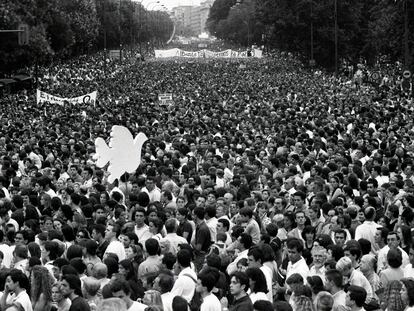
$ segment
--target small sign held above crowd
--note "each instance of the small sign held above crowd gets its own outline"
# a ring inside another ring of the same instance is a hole
[[[163,93],[158,95],[158,101],[159,101],[161,105],[169,105],[173,104],[173,94],[171,93]]]

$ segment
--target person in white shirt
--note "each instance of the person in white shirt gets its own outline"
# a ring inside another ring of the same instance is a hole
[[[178,236],[176,232],[177,228],[177,220],[173,218],[169,219],[165,222],[165,227],[167,234],[165,237],[160,240],[160,244],[164,241],[168,241],[170,244],[170,249],[173,254],[176,255],[178,250],[178,246],[181,244],[188,244],[187,240],[184,238],[180,236]]]
[[[149,195],[150,201],[151,202],[156,202],[156,201],[160,202],[161,200],[161,191],[155,184],[155,180],[153,177],[149,176],[146,180],[146,187],[142,188],[142,191],[147,193]]]
[[[176,281],[175,282],[171,293],[173,297],[177,296],[181,296],[189,302],[192,300],[196,286],[197,282],[197,276],[193,269],[191,269],[191,263],[192,255],[190,251],[186,249],[181,249],[177,254],[177,260],[178,266],[181,270]]]
[[[402,269],[404,269],[410,262],[409,258],[407,254],[403,249],[399,247],[400,239],[399,235],[396,232],[392,231],[388,233],[387,238],[387,244],[383,248],[379,250],[378,254],[377,265],[377,271],[378,275],[382,270],[384,270],[388,267],[387,256],[389,250],[393,248],[397,248],[401,251],[402,255],[403,262],[402,263]]]
[[[122,299],[126,304],[128,309],[126,310],[131,311],[144,311],[147,307],[147,305],[141,303],[136,301],[134,301],[130,298],[130,294],[131,290],[129,285],[127,281],[122,279],[116,279],[110,282],[110,289],[113,297]]]
[[[104,258],[106,258],[110,252],[117,255],[119,261],[126,259],[126,254],[124,246],[118,239],[119,235],[120,235],[121,229],[119,225],[117,224],[108,224],[105,233],[105,239],[109,241],[110,242],[106,250],[105,249]]]
[[[345,306],[346,296],[346,294],[344,290],[343,279],[341,272],[335,269],[331,269],[326,272],[326,282],[325,286],[326,290],[330,292],[332,295],[334,299],[332,310],[337,310],[341,306]]]
[[[154,281],[153,288],[161,293],[161,297],[164,311],[172,311],[172,301],[174,297],[171,292],[172,289],[174,284],[174,276],[171,274],[173,273],[169,274],[163,272],[162,271]]]
[[[18,303],[21,305],[24,311],[33,311],[32,304],[29,296],[26,291],[29,289],[29,281],[26,275],[21,271],[16,269],[12,269],[6,279],[4,291],[3,295],[0,301],[1,310],[5,310],[6,304]]]
[[[13,258],[13,254],[12,250],[8,244],[3,243],[4,239],[4,234],[2,230],[0,230],[0,250],[3,254],[2,263],[1,261],[0,267],[10,268]]]
[[[409,256],[410,262],[404,269],[404,277],[407,278],[414,278],[414,250],[413,246],[411,246],[409,252]]]
[[[371,243],[371,247],[374,254],[376,254],[379,250],[377,245],[375,242],[375,236],[377,229],[380,226],[374,222],[375,217],[376,213],[374,207],[370,206],[367,206],[364,211],[365,219],[364,223],[356,227],[355,234],[355,238],[353,238],[357,241],[362,238],[369,240]]]
[[[272,271],[268,266],[264,266],[262,263],[263,261],[264,255],[260,247],[251,247],[248,253],[248,264],[249,268],[259,268],[263,273],[265,277],[267,288],[268,289],[267,293],[267,297],[269,301],[273,301],[273,294],[272,290],[273,278],[272,280],[273,275]]]
[[[200,273],[198,276],[196,290],[200,295],[203,301],[200,307],[200,311],[218,311],[222,310],[220,301],[218,299],[212,292],[216,282],[216,280],[213,274],[204,273]]]
[[[305,281],[309,273],[309,268],[305,260],[302,256],[303,249],[303,245],[300,239],[292,238],[287,241],[288,256],[289,260],[287,270],[286,279],[294,273],[300,274]]]
[[[237,256],[228,266],[226,270],[227,274],[230,275],[237,271],[237,265],[239,261],[243,258],[248,258],[248,251],[253,244],[252,239],[252,237],[246,233],[242,233],[239,238],[238,238],[236,243],[236,247],[239,251],[238,255]]]
[[[348,257],[342,257],[336,264],[336,269],[341,272],[343,276],[349,280],[350,285],[360,286],[365,288],[367,294],[366,297],[366,303],[370,303],[373,298],[374,298],[374,294],[371,285],[364,275],[359,270],[355,270],[352,266],[352,260]]]
[[[325,248],[320,246],[314,246],[311,251],[313,260],[313,264],[309,272],[309,276],[319,276],[324,283],[325,284],[326,283],[326,279],[325,275],[326,269],[324,265],[325,262],[327,258],[327,252]]]
[[[216,242],[217,230],[217,224],[216,211],[216,207],[214,206],[206,206],[205,211],[205,221],[210,231],[210,234],[212,242],[214,243]]]
[[[149,227],[145,222],[145,216],[146,212],[144,208],[143,207],[139,207],[135,210],[134,215],[136,224],[134,228],[134,231],[138,238],[140,243],[144,245],[146,240],[152,237],[152,233],[150,233],[149,228]]]

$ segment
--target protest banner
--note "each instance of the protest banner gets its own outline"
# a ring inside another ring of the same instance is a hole
[[[97,95],[97,91],[95,91],[91,93],[76,97],[72,98],[66,98],[55,96],[39,90],[37,90],[36,99],[37,104],[44,102],[48,102],[52,104],[63,105],[65,101],[66,102],[73,104],[91,104],[95,105]]]
[[[174,48],[176,49],[164,50],[155,50],[155,58],[170,58],[174,57],[189,58],[247,58],[251,55],[252,58],[262,58],[263,54],[261,50],[256,49],[252,52],[245,51],[237,52],[239,51],[234,51],[230,49],[222,51],[215,52],[205,49],[197,51],[185,51],[180,49]]]

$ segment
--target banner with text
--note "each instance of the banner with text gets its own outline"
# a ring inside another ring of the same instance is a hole
[[[95,105],[97,95],[97,91],[81,96],[72,98],[64,98],[52,95],[42,91],[38,90],[37,91],[37,104],[41,103],[42,102],[48,102],[52,104],[54,104],[63,105],[65,101],[66,102],[73,104],[91,104]]]
[[[155,58],[172,58],[176,57],[185,58],[250,58],[248,57],[257,58],[262,58],[263,56],[262,50],[258,49],[254,49],[250,51],[242,51],[240,52],[229,49],[227,50],[216,52],[205,49],[198,51],[186,51],[176,48],[172,49],[166,50],[155,50]]]

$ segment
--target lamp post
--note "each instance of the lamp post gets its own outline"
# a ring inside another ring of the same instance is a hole
[[[313,22],[313,0],[310,0],[310,42],[311,46],[310,47],[310,63],[309,63],[311,67],[315,66],[314,53],[314,41]]]
[[[334,33],[335,31],[335,76],[338,77],[338,30],[337,11],[337,0],[334,0],[334,12],[335,28]]]
[[[409,20],[408,11],[408,0],[404,0],[404,60],[405,70],[406,68],[407,70],[410,63],[409,57],[410,59],[409,50],[409,37],[408,18]]]

